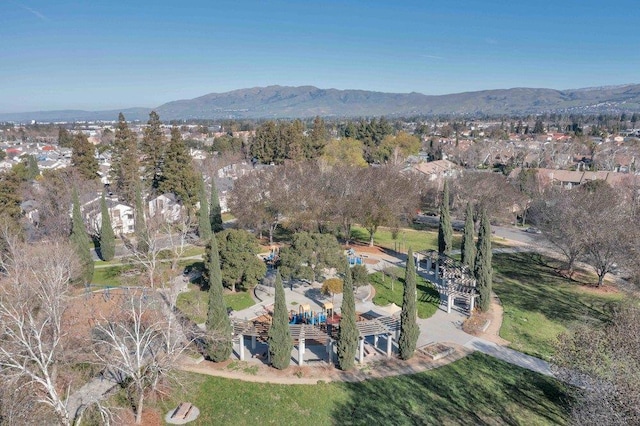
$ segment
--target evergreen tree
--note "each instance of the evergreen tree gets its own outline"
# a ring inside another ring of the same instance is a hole
[[[416,275],[412,248],[409,248],[405,273],[405,279],[402,308],[400,322],[401,331],[398,343],[400,359],[406,360],[412,357],[415,351],[420,332],[416,319],[417,315],[417,298]]]
[[[72,149],[71,164],[79,173],[84,179],[90,180],[95,179],[98,177],[97,173],[99,169],[98,161],[95,156],[95,146],[88,141],[87,136],[80,132],[73,137]]]
[[[357,351],[359,335],[356,326],[356,316],[353,283],[351,272],[347,264],[345,277],[343,285],[343,299],[341,309],[341,316],[339,326],[337,342],[337,349],[338,365],[341,370],[349,370],[354,367],[356,351]]]
[[[137,243],[136,249],[138,252],[145,253],[149,251],[148,234],[145,218],[145,211],[139,184],[136,185],[135,198],[134,221],[134,231]]]
[[[71,148],[72,146],[73,140],[73,136],[68,132],[66,128],[62,127],[59,127],[58,138],[58,143],[59,147],[64,148]]]
[[[201,179],[195,171],[191,164],[191,158],[177,126],[171,129],[171,139],[166,149],[160,169],[160,176],[157,187],[161,193],[174,193],[190,213],[195,205],[198,200],[198,196]]]
[[[208,201],[206,196],[205,185],[202,179],[200,181],[199,199],[200,207],[198,213],[198,235],[202,241],[209,241],[212,233],[211,224],[209,220],[209,206]]]
[[[70,241],[75,251],[80,263],[80,275],[77,279],[81,284],[90,283],[93,277],[94,269],[94,265],[91,251],[90,242],[81,213],[79,197],[77,192],[74,188],[72,199],[73,204],[72,211],[72,221]]]
[[[165,137],[161,125],[160,118],[156,112],[152,111],[149,116],[147,126],[144,130],[142,141],[140,146],[142,157],[142,164],[144,168],[144,174],[143,179],[147,186],[155,189],[158,188],[161,178],[162,163],[164,158],[165,146]]]
[[[474,230],[473,211],[472,204],[468,202],[466,207],[465,220],[464,233],[461,248],[461,262],[469,267],[472,272],[474,270],[475,258]]]
[[[276,272],[275,291],[275,299],[272,323],[268,333],[268,342],[271,365],[275,368],[281,370],[289,367],[293,344],[289,328],[288,313],[282,279],[278,271]]]
[[[115,236],[113,231],[110,217],[104,193],[103,192],[101,202],[101,223],[100,236],[99,240],[101,257],[103,261],[109,261],[113,259],[115,254]]]
[[[221,209],[219,199],[217,187],[215,183],[215,179],[212,175],[211,181],[212,181],[211,193],[210,206],[209,217],[211,228],[213,232],[220,232],[223,228],[222,224],[223,224],[221,213]]]
[[[440,208],[440,217],[438,233],[438,251],[443,254],[447,254],[451,251],[452,247],[453,232],[449,208],[449,191],[447,182],[445,179],[442,197],[442,202]]]
[[[135,201],[135,191],[140,179],[139,173],[137,139],[136,135],[130,130],[124,115],[120,113],[113,143],[110,176],[113,191],[118,195],[119,199],[129,205],[133,205]]]
[[[482,210],[481,220],[477,244],[477,252],[475,260],[474,273],[477,282],[477,286],[480,295],[478,305],[482,311],[486,311],[490,308],[492,287],[492,278],[493,274],[492,265],[491,236],[490,221],[486,210]]]
[[[209,303],[206,324],[206,328],[210,333],[210,337],[207,343],[207,356],[215,362],[220,362],[228,359],[232,351],[232,330],[231,325],[223,297],[223,290],[219,256],[217,243],[215,235],[212,235],[209,243],[206,248],[205,269],[205,278],[209,286]]]

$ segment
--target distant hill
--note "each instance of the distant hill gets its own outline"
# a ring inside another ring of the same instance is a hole
[[[449,114],[469,116],[507,114],[534,114],[548,112],[574,113],[627,112],[640,112],[640,84],[565,90],[519,88],[471,92],[434,96],[425,95],[415,92],[403,94],[356,90],[321,89],[311,86],[292,87],[282,86],[259,87],[222,93],[213,93],[192,99],[168,102],[155,108],[162,120],[183,119],[257,118],[301,118],[317,116],[332,117],[439,115]],[[0,121],[25,121],[34,119],[40,121],[105,120],[116,120],[119,111],[47,111],[26,113],[0,114]],[[129,120],[146,119],[150,109],[134,108],[122,111]]]

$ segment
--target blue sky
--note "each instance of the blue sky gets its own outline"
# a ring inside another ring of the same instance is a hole
[[[543,87],[564,89],[640,82],[640,7],[636,1],[555,0],[426,1],[334,0],[191,1],[175,2],[136,0],[120,1],[4,0],[0,9],[0,112],[63,109],[115,109],[137,106],[154,107],[168,101],[243,88],[270,85],[312,85],[322,88],[354,89],[441,94],[487,89],[521,87]]]

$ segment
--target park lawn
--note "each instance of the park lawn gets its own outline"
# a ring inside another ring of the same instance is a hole
[[[410,246],[414,252],[432,249],[437,250],[437,240],[438,236],[437,231],[425,231],[406,228],[401,228],[395,241],[390,228],[380,226],[374,236],[374,244],[378,246],[402,252],[406,252]],[[353,225],[351,234],[353,239],[364,244],[369,244],[369,236],[368,232],[365,228]],[[459,249],[461,242],[461,234],[455,233],[453,240],[454,249]]]
[[[597,324],[608,319],[611,308],[625,297],[622,293],[604,293],[559,276],[554,268],[555,260],[538,254],[530,253],[516,253],[512,254],[495,254],[493,258],[494,274],[493,289],[500,299],[504,309],[503,323],[499,333],[501,337],[511,342],[512,348],[549,361],[554,352],[554,348],[559,334],[570,329],[574,324],[583,323]]]
[[[134,276],[138,276],[133,272],[136,268],[135,265],[127,264],[118,265],[103,267],[95,267],[92,280],[92,284],[104,286],[121,286],[125,280],[122,275],[130,270]]]
[[[189,284],[190,291],[184,292],[178,295],[176,306],[191,320],[198,324],[205,323],[208,306],[208,291],[202,291],[198,285],[194,284]],[[226,306],[236,311],[242,310],[254,305],[255,303],[249,292],[237,292],[235,293],[225,293],[223,296]]]
[[[249,382],[185,373],[181,381],[187,385],[176,389],[167,400],[160,402],[156,407],[163,415],[182,401],[190,401],[200,409],[200,415],[191,425],[232,425],[236,426],[264,424],[363,425],[377,424],[392,425],[462,425],[475,424],[554,425],[567,423],[567,397],[563,385],[554,379],[512,365],[479,353],[475,353],[446,366],[422,373],[353,383],[341,382],[312,385],[280,385]]]
[[[375,289],[376,294],[373,299],[373,303],[380,306],[385,306],[393,302],[401,308],[402,304],[404,285],[404,270],[401,268],[393,268],[396,277],[396,280],[380,271],[369,275],[369,282]],[[419,318],[429,318],[437,311],[440,299],[439,294],[433,285],[422,277],[417,276],[417,291],[418,295],[417,312]]]

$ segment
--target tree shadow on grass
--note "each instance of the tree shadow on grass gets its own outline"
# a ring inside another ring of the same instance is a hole
[[[570,280],[557,275],[555,269],[546,262],[544,257],[527,253],[514,253],[512,254],[502,254],[494,256],[494,289],[505,306],[511,305],[524,311],[540,312],[550,319],[559,321],[565,324],[575,321],[584,321],[587,317],[597,321],[606,321],[609,317],[610,308],[613,303],[610,299],[591,294],[578,292],[576,284]]]
[[[566,422],[567,398],[563,385],[553,379],[511,365],[485,355],[476,353],[447,366],[423,373],[344,384],[348,397],[346,401],[337,405],[333,412],[333,419],[336,424],[358,425],[363,424],[391,424],[395,425],[414,424],[434,425],[447,424],[507,424],[511,425],[533,423],[562,424]]]

